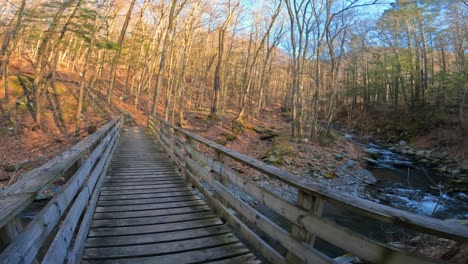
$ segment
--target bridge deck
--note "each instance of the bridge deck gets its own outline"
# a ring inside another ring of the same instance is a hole
[[[154,143],[144,132],[142,128],[126,128],[123,132],[102,189],[86,243],[82,261],[86,263],[257,263],[253,254],[231,233],[229,228],[214,214],[204,201],[176,171],[176,167],[159,146]]]

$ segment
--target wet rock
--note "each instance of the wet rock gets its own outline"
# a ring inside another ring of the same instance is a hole
[[[460,170],[452,170],[451,173],[452,175],[456,175],[460,174]]]
[[[425,165],[426,165],[430,163],[428,159],[421,159],[417,161],[419,162],[418,163]]]
[[[344,155],[340,153],[336,153],[338,154],[335,154],[335,159],[339,161],[342,160],[343,160],[344,156]]]
[[[367,170],[363,169],[358,169],[360,170],[355,171],[355,173],[354,173],[357,178],[366,184],[371,184],[371,185],[376,183],[377,181],[377,180],[371,172]]]
[[[340,264],[361,264],[362,262],[358,257],[348,254],[342,256],[334,258],[335,263]]]
[[[419,150],[415,152],[416,156],[420,157],[424,157],[425,155],[425,151],[423,150]]]
[[[292,165],[293,163],[292,159],[291,159],[287,157],[284,158],[284,163],[286,163],[288,165]]]
[[[460,171],[463,173],[468,173],[468,165],[464,165],[460,167]]]
[[[407,142],[403,140],[402,139],[399,143],[400,146],[404,146],[407,145]]]
[[[347,168],[351,168],[355,166],[356,165],[356,161],[352,160],[354,159],[349,159],[345,164],[345,165]]]
[[[8,172],[14,172],[18,170],[18,167],[16,165],[12,164],[8,164],[3,166],[5,171]]]
[[[273,154],[269,154],[271,155],[266,156],[264,159],[265,162],[273,164],[279,163],[281,161],[281,157]]]
[[[370,158],[367,158],[367,157],[363,159],[370,165],[378,165],[378,161],[374,159]]]

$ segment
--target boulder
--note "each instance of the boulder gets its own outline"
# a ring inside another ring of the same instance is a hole
[[[345,164],[345,165],[347,168],[351,168],[355,166],[356,165],[356,161],[352,160],[354,159],[349,159]]]

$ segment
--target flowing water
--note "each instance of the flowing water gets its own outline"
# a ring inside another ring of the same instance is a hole
[[[464,193],[446,193],[447,178],[439,175],[430,169],[426,169],[414,163],[411,157],[393,152],[382,146],[371,143],[364,144],[358,143],[366,152],[370,153],[377,163],[368,168],[378,180],[377,184],[367,187],[366,191],[370,194],[371,200],[386,205],[424,215],[442,219],[468,219],[468,195]],[[417,235],[416,233],[398,226],[384,223],[352,212],[326,202],[322,215],[326,219],[339,224],[363,235],[381,242],[398,241]],[[317,238],[316,248],[331,257],[339,257],[347,252]],[[261,205],[255,207],[268,217],[287,230],[291,229],[291,223],[287,220]],[[353,135],[344,135],[351,139]]]
[[[446,178],[438,175],[433,171],[425,169],[415,164],[410,157],[393,152],[382,146],[371,143],[362,144],[357,143],[378,162],[373,166],[368,168],[379,181],[376,185],[369,186],[367,190],[370,194],[371,199],[379,203],[424,215],[444,219],[468,219],[468,195],[464,193],[445,193]],[[326,203],[322,214],[324,218],[381,242],[395,241],[415,235],[411,231],[366,217],[336,206]],[[255,208],[286,230],[291,230],[291,223],[268,208],[258,204]],[[316,248],[331,257],[343,256],[346,252],[320,239],[317,239]],[[22,214],[22,219],[29,221],[45,206],[47,200],[33,202]],[[277,244],[265,237],[264,238],[272,244]],[[344,136],[352,140],[352,134]],[[53,191],[58,192],[61,187],[56,187]]]
[[[374,144],[362,145],[366,151],[373,154],[377,164],[369,169],[379,181],[376,185],[368,188],[374,198],[380,203],[424,215],[442,219],[468,219],[468,194],[460,192],[448,192],[447,177],[439,175],[432,170],[425,168],[414,163],[410,157],[392,152],[385,148]]]

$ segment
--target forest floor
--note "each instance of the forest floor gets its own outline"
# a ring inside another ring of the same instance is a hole
[[[290,118],[288,113],[280,113],[278,108],[272,107],[260,114],[258,118],[250,118],[241,126],[234,122],[237,112],[233,111],[226,111],[219,120],[213,121],[208,118],[209,110],[205,109],[186,113],[184,128],[246,155],[251,156],[302,177],[307,177],[330,188],[365,198],[366,194],[363,190],[367,184],[374,184],[375,180],[366,168],[365,158],[367,154],[357,144],[338,134],[334,133],[324,141],[320,142],[309,140],[294,142],[290,140]],[[40,166],[75,143],[74,132],[74,118],[76,105],[78,77],[73,74],[59,74],[59,79],[57,83],[58,91],[49,91],[48,98],[51,107],[44,112],[45,125],[41,130],[35,125],[31,109],[23,101],[24,90],[30,89],[31,69],[28,65],[14,68],[15,76],[10,77],[10,99],[12,103],[12,118],[8,120],[3,110],[0,115],[0,187],[13,183],[18,176],[24,172]],[[436,125],[424,127],[424,133],[418,134],[410,129],[393,129],[385,122],[374,122],[381,119],[376,113],[363,120],[357,117],[351,117],[356,133],[389,142],[397,142],[411,134],[411,142],[416,148],[446,150],[458,161],[460,166],[467,162],[468,152],[467,136],[461,130],[454,130],[454,121],[434,122]],[[84,107],[80,139],[92,133],[112,117],[120,113],[128,113],[133,121],[129,126],[136,125],[145,126],[147,106],[137,109],[123,95],[120,89],[116,89],[112,106],[105,104],[104,95],[95,90]],[[255,180],[282,187],[281,183],[274,181],[268,182],[267,178],[244,167],[238,167]],[[339,117],[342,125],[349,125],[349,117]],[[142,98],[143,106],[146,99]],[[1,93],[0,100],[4,99]],[[411,120],[406,121],[411,125]]]

